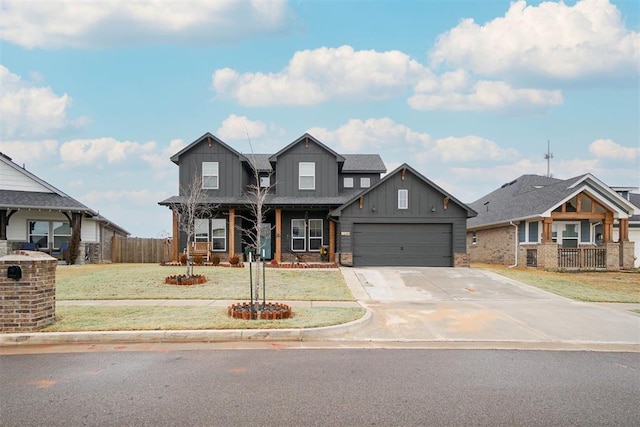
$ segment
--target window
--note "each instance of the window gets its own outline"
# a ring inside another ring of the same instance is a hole
[[[261,176],[260,179],[260,187],[262,188],[266,188],[270,186],[270,180],[269,176]]]
[[[322,244],[323,236],[323,219],[309,219],[309,251],[319,251]]]
[[[539,222],[535,221],[537,222],[529,222],[528,225],[528,237],[527,241],[533,243],[539,243],[540,239],[540,236],[538,231],[539,229]]]
[[[363,188],[369,188],[370,186],[370,178],[368,177],[364,177],[360,178],[360,187]]]
[[[28,241],[35,244],[37,249],[43,249],[47,250],[52,249],[58,249],[64,243],[68,243],[71,236],[71,228],[69,222],[57,221],[34,221],[28,221],[29,229]],[[52,243],[52,247],[48,246]]]
[[[69,222],[52,222],[53,234],[53,248],[58,249],[63,243],[67,243],[70,241],[71,233],[71,228]]]
[[[207,189],[219,189],[219,166],[218,162],[202,162],[202,188]]]
[[[299,162],[299,190],[315,190],[315,162]]]
[[[36,244],[36,249],[43,248],[48,249],[49,239],[49,221],[29,221],[29,242]]]
[[[398,192],[398,209],[408,209],[408,190],[406,189],[399,189]]]
[[[477,243],[477,233],[478,232],[474,231],[472,233],[472,245],[476,245]]]
[[[292,219],[291,244],[292,251],[319,251],[323,241],[323,219],[310,219],[306,221],[303,219]]]
[[[353,188],[354,186],[354,178],[352,177],[345,177],[343,183],[344,181],[344,188]]]
[[[194,225],[194,237],[196,242],[209,242],[209,219],[202,219],[196,218]]]
[[[213,219],[212,222],[212,251],[226,251],[226,219]]]
[[[293,251],[306,251],[306,242],[305,223],[305,219],[292,219],[291,226],[291,247]]]

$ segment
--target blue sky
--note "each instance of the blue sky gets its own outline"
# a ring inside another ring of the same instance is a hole
[[[405,161],[464,202],[471,202],[521,174],[546,174],[547,140],[552,146],[551,174],[562,179],[590,172],[609,185],[640,187],[640,1],[590,0],[558,2],[489,0],[361,1],[114,1],[0,1],[0,150],[30,171],[140,237],[162,237],[172,230],[169,211],[156,203],[177,193],[177,167],[168,158],[204,133],[211,132],[241,152],[250,152],[249,137],[256,153],[274,153],[307,132],[340,153],[379,153],[390,171]]]

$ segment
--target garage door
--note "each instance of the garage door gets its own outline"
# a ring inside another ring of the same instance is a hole
[[[415,266],[448,267],[453,266],[452,258],[452,224],[354,224],[353,233],[353,252],[354,266]]]

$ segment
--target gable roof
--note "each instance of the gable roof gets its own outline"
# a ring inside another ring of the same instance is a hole
[[[331,214],[333,216],[339,216],[345,208],[359,200],[360,197],[372,192],[396,175],[400,173],[404,170],[408,171],[427,185],[431,187],[450,199],[450,201],[456,204],[467,212],[467,218],[473,217],[478,214],[467,205],[460,201],[449,193],[405,163],[404,163],[369,188],[359,192],[341,206],[334,210]]]
[[[172,156],[171,155],[170,160],[176,164],[180,164],[179,163],[180,156],[187,152],[204,141],[208,140],[211,141],[215,141],[216,143],[221,145],[242,159],[242,154],[238,152],[234,149],[215,136],[209,132],[207,132],[200,137]]]
[[[310,140],[312,141],[326,151],[335,156],[337,161],[341,163],[345,161],[345,158],[306,132],[305,134],[300,137],[276,153],[270,156],[269,161],[276,162],[278,157],[288,151],[295,146],[305,140]]]
[[[130,233],[124,229],[75,199],[53,186],[22,167],[14,163],[10,157],[0,152],[0,162],[23,176],[23,177],[36,183],[42,188],[49,191],[31,191],[7,189],[0,189],[0,209],[42,209],[60,211],[79,212],[103,224],[128,235]]]
[[[636,208],[632,204],[592,175],[586,174],[564,180],[538,175],[523,175],[475,201],[469,204],[471,208],[478,212],[478,216],[468,221],[468,228],[472,228],[506,223],[531,218],[550,217],[552,211],[562,204],[581,192],[585,192],[621,216],[627,217],[632,214]]]

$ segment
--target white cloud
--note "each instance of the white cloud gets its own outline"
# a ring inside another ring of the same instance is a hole
[[[430,53],[431,62],[434,66],[443,65],[466,68],[478,74],[506,79],[513,74],[533,75],[556,79],[571,79],[596,75],[619,74],[637,74],[640,62],[640,33],[626,29],[619,10],[607,0],[582,0],[570,6],[562,2],[543,2],[536,6],[527,6],[523,0],[512,3],[504,16],[492,20],[480,26],[471,19],[464,19],[454,28],[439,36],[434,48]]]
[[[82,125],[86,122],[85,118],[71,120],[67,118],[67,113],[72,101],[68,94],[56,95],[49,86],[38,86],[31,82],[23,80],[19,75],[11,73],[5,66],[0,65],[0,115],[2,119],[0,138],[35,138],[57,132],[69,127]]]
[[[285,69],[277,73],[248,73],[240,74],[234,70],[227,68],[216,70],[212,77],[212,87],[220,98],[235,99],[242,106],[295,105],[312,105],[324,102],[330,99],[354,100],[382,99],[403,94],[407,86],[417,83],[421,76],[427,72],[423,66],[400,51],[379,52],[372,50],[355,51],[351,46],[342,46],[338,48],[321,48],[296,52]]]
[[[130,156],[141,156],[157,151],[156,143],[152,141],[142,144],[136,142],[124,141],[119,141],[113,138],[107,137],[94,139],[77,139],[65,142],[60,146],[60,155],[63,162],[67,164],[98,164],[105,161],[108,163],[115,163],[124,161]]]
[[[640,158],[640,148],[636,147],[635,148],[622,146],[609,139],[597,139],[589,145],[589,151],[595,156],[600,158],[622,160],[633,162],[637,162]]]
[[[21,0],[4,0],[0,9],[0,37],[4,40],[28,48],[41,48],[115,46],[167,43],[211,46],[286,31],[293,15],[286,2],[282,0],[218,0],[214,1],[206,0],[172,1],[168,0],[141,0],[131,1],[121,0],[99,1],[53,0],[37,2],[37,8],[33,2]]]
[[[408,106],[418,110],[437,110],[470,111],[484,110],[507,111],[513,112],[517,110],[524,111],[543,110],[563,103],[562,91],[525,88],[514,88],[505,82],[493,81],[479,81],[472,83],[464,73],[457,72],[444,74],[439,83],[432,80],[428,82],[421,81],[415,88],[417,93],[408,99]]]
[[[57,156],[58,142],[52,139],[29,141],[0,141],[0,151],[12,158],[13,162],[17,164],[26,164],[28,169],[32,163],[51,162],[53,156]]]
[[[364,151],[372,152],[383,147],[401,149],[411,146],[428,144],[431,139],[428,134],[415,132],[403,125],[395,123],[391,118],[384,118],[363,120],[352,119],[337,129],[331,130],[320,128],[310,128],[307,132],[324,143],[335,148],[339,153],[360,153]]]
[[[437,159],[446,162],[466,162],[482,160],[485,161],[496,161],[514,158],[518,156],[518,151],[512,148],[503,149],[496,142],[474,135],[462,137],[449,137],[438,139],[431,148],[421,155],[418,155],[423,159]]]
[[[253,121],[244,116],[239,116],[231,114],[224,120],[216,132],[216,135],[226,142],[228,140],[237,140],[246,141],[249,139],[253,140],[264,136],[266,131],[266,125],[261,121]]]

